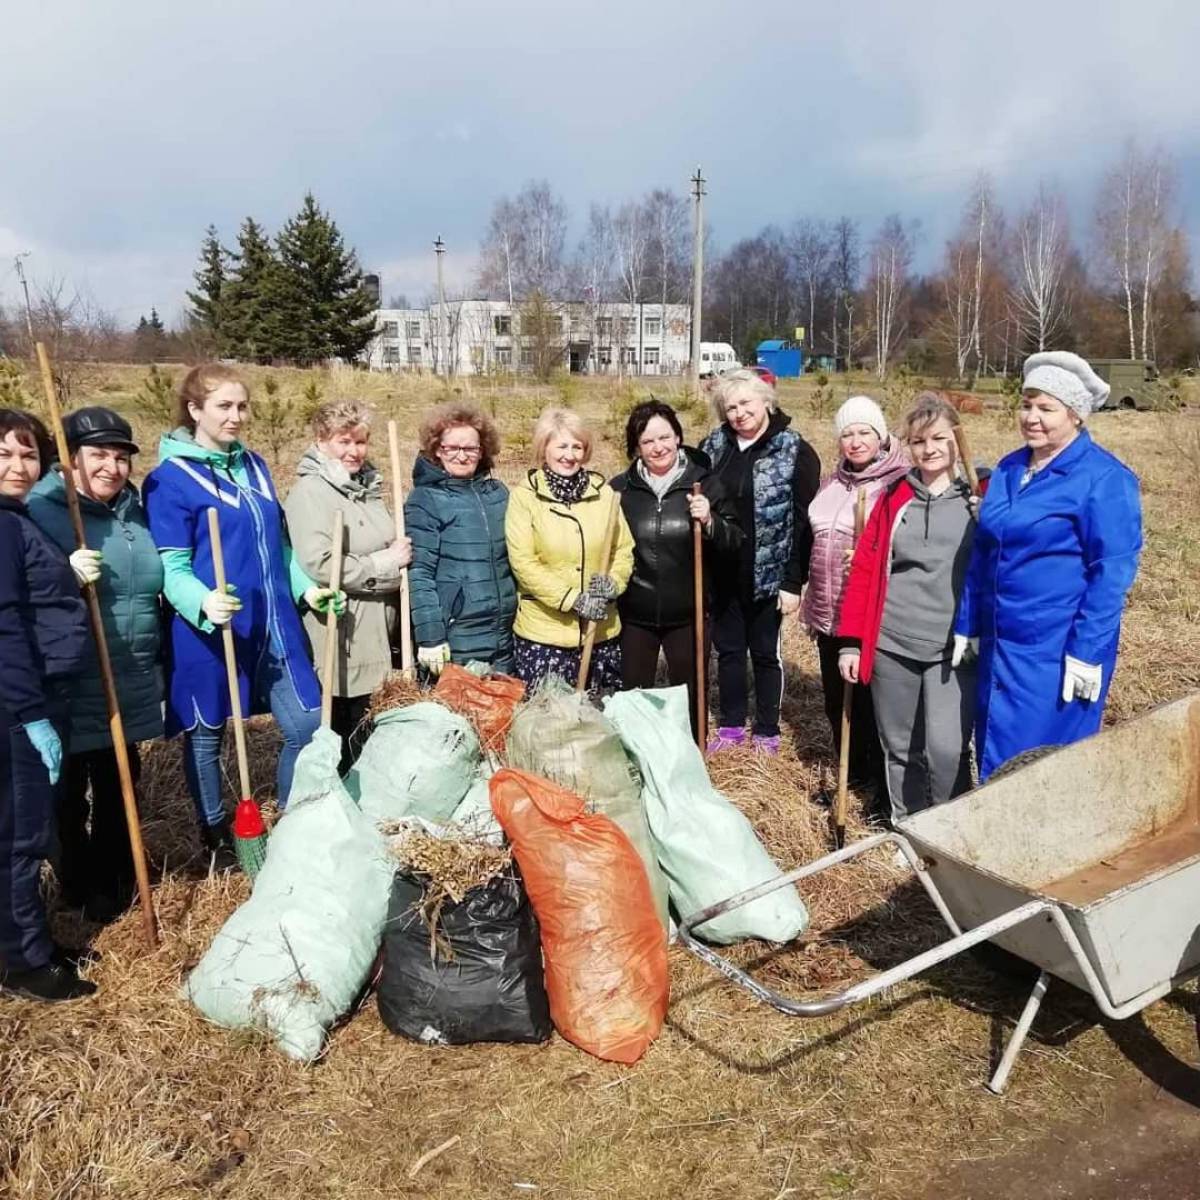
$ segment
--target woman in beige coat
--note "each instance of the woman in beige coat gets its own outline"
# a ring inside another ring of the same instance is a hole
[[[363,723],[371,693],[392,670],[392,641],[398,625],[401,573],[413,557],[410,539],[396,537],[395,523],[384,502],[382,477],[367,459],[371,412],[356,400],[336,400],[322,405],[313,416],[314,443],[301,458],[285,507],[292,546],[302,568],[313,580],[327,584],[330,578],[332,528],[336,511],[343,513],[342,588],[348,599],[347,612],[338,622],[332,726],[343,740],[341,771],[344,775],[357,757],[361,739],[353,736]],[[325,622],[318,614],[305,616],[307,631],[322,670],[319,652],[324,643]]]

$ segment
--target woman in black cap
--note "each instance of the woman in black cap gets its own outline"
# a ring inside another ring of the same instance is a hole
[[[79,497],[88,551],[74,553],[79,582],[96,584],[135,783],[140,765],[135,743],[162,735],[162,691],[160,611],[163,572],[137,490],[130,480],[132,457],[138,451],[129,423],[111,409],[90,406],[67,414],[64,425],[71,456],[70,467]],[[59,876],[65,900],[94,920],[108,921],[126,909],[132,899],[135,881],[105,697],[93,641],[88,638],[87,653],[70,696],[70,740],[58,815],[61,850]],[[76,548],[61,467],[56,465],[34,488],[27,504],[35,522],[68,554]]]

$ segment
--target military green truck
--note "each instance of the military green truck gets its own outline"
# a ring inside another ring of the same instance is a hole
[[[1104,407],[1108,409],[1158,409],[1169,406],[1169,391],[1160,383],[1156,365],[1150,360],[1128,359],[1091,359],[1091,364],[1096,373],[1111,386],[1110,398]]]

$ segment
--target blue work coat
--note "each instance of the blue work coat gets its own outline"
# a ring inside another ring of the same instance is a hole
[[[1124,602],[1135,577],[1142,540],[1139,486],[1136,476],[1113,455],[1096,444],[1085,430],[1022,488],[1031,452],[1024,447],[999,461],[983,502],[955,632],[980,639],[976,725],[976,747],[981,780],[1013,756],[1040,746],[1068,744],[1098,731],[1115,664]],[[1102,691],[1097,701],[1062,700],[1064,660],[1067,655],[1102,668]]]

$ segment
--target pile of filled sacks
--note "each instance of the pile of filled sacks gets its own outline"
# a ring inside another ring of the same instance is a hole
[[[638,1060],[660,1031],[669,1001],[668,941],[671,917],[690,914],[780,874],[743,815],[712,786],[690,733],[685,688],[623,692],[606,700],[604,711],[553,679],[526,701],[518,681],[448,667],[429,699],[377,713],[363,752],[345,780],[338,778],[339,739],[323,728],[300,756],[286,812],[273,829],[251,897],[231,916],[185,984],[186,994],[209,1018],[229,1027],[263,1027],[293,1058],[315,1059],[331,1023],[350,1009],[370,980],[382,945],[378,998],[381,1016],[392,1031],[430,1044],[543,1041],[554,1030],[599,1058],[628,1063]],[[432,888],[430,874],[393,856],[396,830],[419,830],[422,846],[432,837],[502,846],[494,874],[460,895]],[[786,942],[805,930],[808,915],[794,888],[787,886],[697,928],[698,935],[721,945],[747,938]]]

